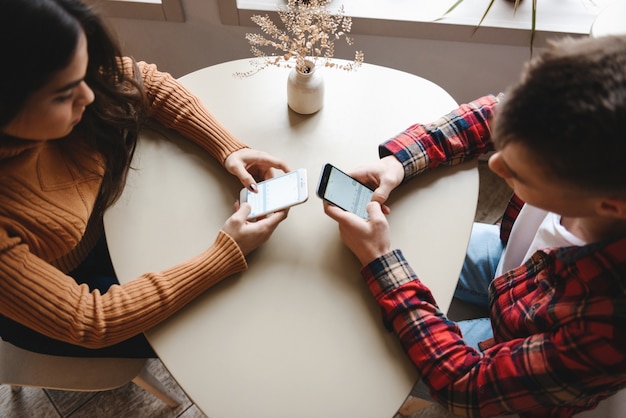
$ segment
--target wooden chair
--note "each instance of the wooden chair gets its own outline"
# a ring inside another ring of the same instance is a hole
[[[163,384],[146,370],[147,359],[115,358],[89,358],[54,356],[37,353],[22,349],[0,339],[0,384],[9,384],[15,393],[23,386],[72,391],[79,391],[90,392],[114,389],[122,386],[131,381],[160,399],[172,408],[180,405],[180,400],[168,391]]]

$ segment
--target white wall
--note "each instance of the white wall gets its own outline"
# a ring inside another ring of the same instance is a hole
[[[366,63],[382,65],[413,73],[435,82],[443,87],[459,102],[468,101],[487,93],[497,94],[517,79],[523,63],[530,57],[529,47],[481,43],[472,40],[457,42],[363,35],[355,35],[355,47],[364,51]],[[200,68],[221,62],[250,56],[249,46],[243,35],[255,28],[223,25],[220,20],[217,0],[183,0],[186,22],[181,23],[115,18],[111,20],[123,46],[124,52],[138,59],[156,63],[160,68],[178,77]],[[338,47],[336,57],[352,59],[353,50],[343,51]]]

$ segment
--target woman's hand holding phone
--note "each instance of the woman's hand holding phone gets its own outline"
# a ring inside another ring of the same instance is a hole
[[[234,175],[239,179],[246,189],[251,190],[255,190],[257,186],[257,181],[265,180],[273,177],[273,173],[272,169],[278,169],[284,172],[290,171],[288,165],[280,159],[273,156],[266,152],[261,151],[248,148],[244,148],[231,153],[225,160],[224,165],[228,172]]]
[[[235,212],[223,225],[222,230],[235,240],[242,252],[246,255],[268,240],[280,222],[287,218],[289,207],[305,202],[308,197],[306,169],[299,169],[258,183],[256,193],[245,188],[240,191],[240,200],[235,203]]]
[[[236,201],[235,206],[235,212],[231,217],[227,219],[221,230],[233,238],[244,255],[248,254],[268,240],[280,222],[287,218],[288,213],[288,209],[274,213],[273,214],[255,222],[249,222],[247,219],[251,211],[251,206],[247,203],[240,204]]]
[[[248,202],[251,206],[251,211],[248,216],[249,220],[261,218],[267,215],[305,202],[308,198],[308,193],[307,174],[306,169],[303,168],[266,180],[257,184],[257,191],[253,192],[245,188],[240,191],[239,203]]]

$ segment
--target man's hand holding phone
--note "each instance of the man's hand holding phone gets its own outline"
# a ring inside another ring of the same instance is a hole
[[[325,164],[321,173],[316,192],[320,198],[346,211],[351,212],[365,219],[369,218],[365,207],[371,199],[374,191],[356,179],[350,176],[331,164]]]
[[[345,245],[350,249],[364,266],[373,260],[389,252],[390,250],[390,235],[388,222],[383,212],[380,203],[372,201],[366,205],[366,209],[368,216],[367,220],[350,212],[344,210],[325,201],[324,204],[324,210],[326,214],[337,222],[339,226],[340,236]]]
[[[356,168],[350,171],[350,175],[361,182],[371,187],[375,187],[372,199],[382,204],[383,213],[389,214],[389,208],[384,204],[393,190],[401,184],[404,179],[404,168],[401,162],[393,155],[389,155],[376,161]]]
[[[402,166],[396,158],[392,157],[397,162],[391,175],[385,174],[386,167],[395,163],[387,160],[383,163],[376,163],[364,166],[352,172],[352,177],[330,164],[323,167],[317,189],[318,196],[324,200],[324,212],[339,224],[340,235],[343,241],[364,265],[390,251],[390,236],[389,227],[385,214],[389,212],[388,208],[379,201],[373,200],[377,193],[361,181],[379,185],[377,189],[384,202],[391,191],[402,182],[404,172]]]

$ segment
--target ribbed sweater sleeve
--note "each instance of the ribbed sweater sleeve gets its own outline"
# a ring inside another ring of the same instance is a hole
[[[221,124],[202,103],[197,97],[168,73],[158,71],[155,65],[139,62],[138,65],[147,95],[153,117],[167,127],[175,130],[196,143],[207,151],[222,164],[228,155],[237,150],[248,147],[240,141]],[[130,67],[130,62],[126,58],[124,64],[125,68]]]
[[[187,261],[159,272],[148,272],[122,285],[114,285],[104,294],[79,284],[65,273],[75,266],[82,244],[90,243],[91,235],[85,233],[100,185],[102,165],[94,158],[92,167],[75,165],[65,153],[70,148],[57,145],[65,139],[53,141],[27,141],[3,136],[0,142],[0,313],[36,331],[55,339],[90,348],[99,348],[115,344],[148,330],[180,309],[215,283],[247,268],[245,257],[234,240],[220,230],[215,241],[207,250]],[[198,144],[222,163],[232,152],[247,147],[222,126],[198,99],[168,74],[160,72],[152,65],[138,63],[150,106],[151,115],[165,126],[176,130]],[[123,59],[124,69],[129,72],[134,67],[129,59]]]
[[[118,343],[151,328],[180,309],[204,291],[222,279],[246,268],[246,262],[238,247],[231,237],[220,231],[213,245],[204,252],[185,262],[160,272],[147,273],[123,285],[114,285],[103,295],[98,291],[90,291],[87,285],[79,285],[71,278],[32,254],[27,246],[17,238],[8,237],[4,230],[0,230],[0,269],[2,276],[0,283],[0,304],[4,315],[50,337],[90,348],[99,348]]]

